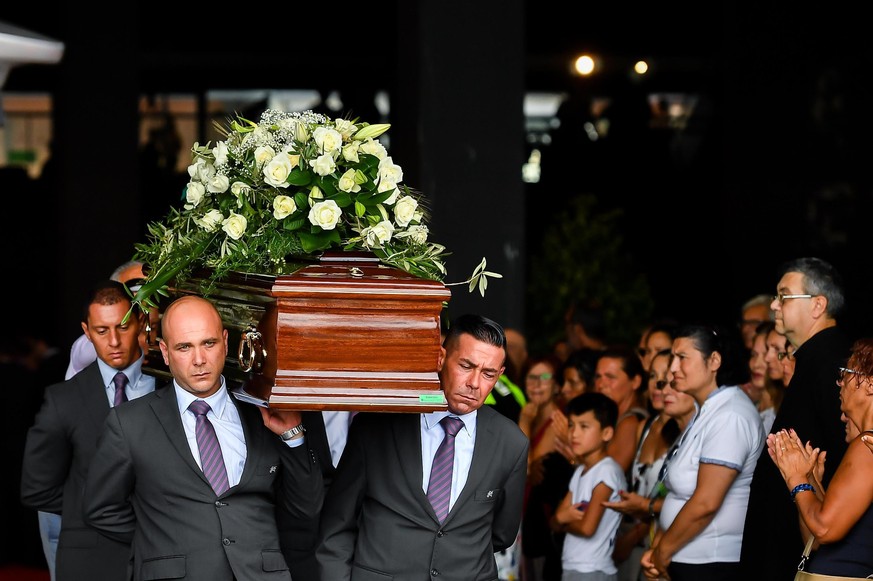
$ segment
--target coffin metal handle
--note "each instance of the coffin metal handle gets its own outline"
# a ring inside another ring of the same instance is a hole
[[[249,326],[248,329],[241,334],[238,350],[238,360],[240,367],[243,372],[248,372],[253,370],[260,371],[268,354],[263,346],[262,337],[261,333],[253,326]]]
[[[351,277],[357,278],[361,278],[364,276],[364,272],[361,268],[354,266],[353,266],[349,268],[349,273]]]

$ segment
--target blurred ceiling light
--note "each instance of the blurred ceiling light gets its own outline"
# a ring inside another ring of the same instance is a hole
[[[591,56],[586,54],[578,57],[574,62],[574,70],[579,74],[583,76],[587,76],[593,73],[596,67],[595,59]]]
[[[640,75],[644,75],[648,72],[649,66],[647,62],[643,60],[640,60],[635,63],[633,68],[634,72]]]

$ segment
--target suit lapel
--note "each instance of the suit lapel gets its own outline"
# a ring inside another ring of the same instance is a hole
[[[158,421],[165,432],[170,443],[188,467],[193,471],[211,488],[208,481],[196,462],[190,449],[180,415],[174,387],[171,383],[163,389],[156,390],[156,397],[150,401],[150,405]]]
[[[110,409],[103,380],[96,360],[75,377],[83,386],[82,392],[84,401],[84,405],[92,419],[93,424],[98,430],[102,428]]]
[[[423,467],[421,453],[421,414],[397,414],[396,420],[393,424],[394,439],[403,476],[407,483],[409,489],[432,519],[438,522],[436,515],[427,497],[423,491],[422,473]],[[415,461],[409,461],[405,459],[415,459]]]
[[[476,438],[469,472],[464,487],[446,519],[446,524],[450,521],[455,513],[465,504],[473,498],[475,491],[480,488],[480,484],[491,470],[491,466],[494,459],[494,443],[495,435],[493,417],[487,412],[491,412],[490,408],[485,410],[486,406],[482,406],[478,411],[476,417]]]
[[[255,472],[257,466],[261,465],[260,457],[264,452],[265,445],[263,441],[264,431],[257,428],[264,423],[259,411],[253,405],[240,403],[232,395],[228,398],[236,407],[240,417],[246,444],[246,458],[238,486],[242,487],[246,485]]]

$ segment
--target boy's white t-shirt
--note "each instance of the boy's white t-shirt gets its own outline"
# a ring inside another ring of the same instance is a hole
[[[596,531],[590,538],[567,532],[564,539],[562,558],[563,569],[584,572],[602,571],[608,574],[616,574],[617,570],[612,558],[615,539],[622,515],[613,509],[606,508]],[[620,501],[619,491],[627,489],[625,473],[619,465],[612,457],[608,456],[586,471],[583,466],[579,466],[574,473],[568,486],[574,504],[590,501],[593,490],[601,482],[613,490],[608,501]]]

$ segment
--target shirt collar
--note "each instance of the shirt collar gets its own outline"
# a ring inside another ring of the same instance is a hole
[[[444,417],[449,416],[457,417],[463,421],[465,429],[471,434],[473,434],[478,410],[476,410],[464,415],[459,415],[451,413],[447,411],[443,411],[427,413],[422,414],[423,416],[428,430],[433,429]]]
[[[221,387],[213,394],[205,398],[201,398],[187,391],[181,387],[174,378],[173,385],[177,401],[179,407],[180,415],[185,413],[192,402],[199,399],[207,402],[212,410],[216,417],[222,417],[229,398],[225,383],[225,379],[222,374],[221,378]]]
[[[97,359],[98,367],[102,376],[103,382],[105,387],[114,386],[113,378],[119,371],[124,372],[128,379],[128,385],[133,386],[137,385],[142,375],[142,365],[145,357],[141,354],[141,356],[129,366],[123,369],[117,369],[110,366],[98,357]]]

